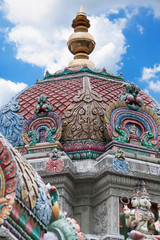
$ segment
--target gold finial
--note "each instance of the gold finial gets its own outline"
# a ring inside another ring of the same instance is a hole
[[[78,13],[77,12],[76,18],[73,20],[72,25],[73,29],[74,27],[74,32],[70,37],[67,44],[68,44],[68,47],[71,53],[74,54],[74,60],[73,60],[69,63],[69,67],[70,66],[84,65],[85,64],[89,66],[94,66],[94,64],[90,61],[88,56],[93,50],[95,46],[95,42],[91,34],[88,33],[88,29],[90,26],[89,20],[88,20],[85,12],[84,11],[83,6],[81,6]]]
[[[77,16],[81,15],[85,15],[83,16],[87,17],[85,12],[83,6],[81,5],[79,10],[77,14]]]

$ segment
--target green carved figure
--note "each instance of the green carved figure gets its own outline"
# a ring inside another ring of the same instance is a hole
[[[116,124],[115,129],[119,134],[119,136],[111,138],[113,139],[111,140],[115,140],[119,142],[128,142],[128,136],[126,131],[120,128],[121,127],[117,125]]]
[[[28,135],[31,139],[31,140],[29,144],[30,146],[34,146],[35,144],[40,142],[40,138],[39,135],[37,139],[37,134],[35,132],[31,131],[30,132],[29,130]]]
[[[125,160],[125,156],[123,150],[122,149],[118,149],[118,151],[116,155],[115,156],[117,159],[122,161]]]
[[[120,96],[120,100],[125,101],[126,101],[127,106],[131,109],[133,110],[137,110],[143,105],[143,101],[140,96],[138,96],[139,93],[141,89],[136,85],[133,83],[129,84],[128,82],[128,84],[124,84],[122,85],[126,87],[126,92],[122,93],[124,94]]]
[[[47,101],[47,97],[43,95],[42,94],[39,98],[38,96],[38,103],[35,109],[35,113],[39,116],[41,117],[46,116],[49,111],[52,111],[53,107],[48,104]]]
[[[57,129],[55,127],[51,129],[50,129],[47,134],[47,138],[46,142],[55,142],[55,140],[56,139],[52,138],[54,134],[55,134]]]
[[[146,135],[142,136],[141,141],[142,146],[149,147],[147,148],[152,148],[156,149],[157,147],[157,146],[153,144],[150,140],[150,138],[151,140],[154,136],[153,132],[147,132]]]

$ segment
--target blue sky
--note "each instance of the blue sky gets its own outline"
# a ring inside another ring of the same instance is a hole
[[[105,67],[109,71],[118,76],[121,71],[126,81],[134,82],[160,102],[160,4],[160,0],[135,0],[134,3],[130,0],[113,1],[105,0],[98,1],[96,0],[37,0],[0,0],[0,107],[5,104],[19,91],[28,85],[34,84],[37,78],[42,79],[46,68],[52,73],[67,66],[70,61],[74,57],[69,52],[66,45],[68,38],[73,31],[71,24],[77,13],[81,4],[83,4],[84,9],[90,20],[91,26],[89,31],[93,36],[96,42],[96,46],[94,52],[90,55],[90,59],[94,62],[96,67],[101,68]]]

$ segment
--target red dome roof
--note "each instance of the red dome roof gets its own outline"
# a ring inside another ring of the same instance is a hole
[[[17,112],[23,114],[25,121],[34,114],[34,110],[37,103],[37,98],[43,94],[43,95],[47,96],[47,102],[53,106],[53,111],[61,117],[63,116],[66,109],[72,102],[73,96],[77,95],[78,91],[83,89],[83,77],[87,75],[90,79],[91,89],[96,92],[101,96],[103,100],[103,104],[107,106],[111,103],[115,101],[119,100],[120,94],[125,90],[122,86],[124,79],[120,76],[114,76],[110,73],[109,73],[104,70],[95,71],[90,68],[85,67],[77,68],[78,67],[67,68],[63,71],[60,71],[54,74],[55,75],[46,74],[47,76],[43,80],[39,81],[34,85],[19,95],[18,100],[19,100],[20,110]],[[140,95],[144,101],[144,105],[148,107],[148,108],[152,108],[154,104],[153,100],[148,97],[145,93],[141,92],[140,91]]]

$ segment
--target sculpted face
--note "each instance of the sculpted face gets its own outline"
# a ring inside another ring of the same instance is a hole
[[[137,207],[139,204],[139,198],[135,196],[133,198],[132,196],[131,203],[133,208]]]
[[[141,208],[142,207],[148,209],[150,209],[151,205],[151,201],[149,197],[150,196],[142,195],[140,198],[139,203]]]

